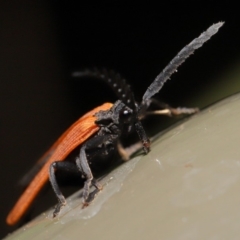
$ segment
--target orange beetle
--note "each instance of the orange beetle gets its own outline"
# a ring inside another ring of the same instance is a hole
[[[55,171],[59,169],[77,170],[86,179],[84,184],[83,193],[83,206],[87,206],[93,198],[89,199],[90,195],[89,191],[91,186],[96,187],[95,194],[103,188],[93,176],[89,164],[100,157],[105,157],[115,150],[122,134],[131,132],[135,128],[142,143],[143,150],[148,153],[150,149],[150,143],[140,121],[143,118],[148,114],[147,110],[151,103],[156,103],[156,100],[153,101],[152,96],[159,92],[164,84],[177,69],[195,50],[199,48],[214,35],[224,23],[220,22],[213,25],[182,49],[156,78],[148,88],[144,95],[140,104],[136,103],[130,89],[129,85],[116,74],[104,71],[102,72],[96,70],[92,71],[78,72],[74,73],[75,78],[84,76],[95,77],[105,80],[113,89],[119,98],[114,104],[106,103],[94,109],[86,114],[78,120],[67,130],[62,135],[44,155],[40,160],[39,165],[43,164],[42,168],[32,180],[7,217],[7,224],[14,225],[20,219],[30,206],[41,189],[49,179],[58,200],[58,203],[54,210],[53,217],[57,216],[64,205],[66,205],[66,201],[58,186],[55,175]],[[197,109],[175,109],[167,107],[166,109],[154,112],[154,114],[165,114],[169,115],[176,114],[191,114],[197,111]],[[71,152],[80,145],[80,153],[76,160],[76,164],[64,161]]]

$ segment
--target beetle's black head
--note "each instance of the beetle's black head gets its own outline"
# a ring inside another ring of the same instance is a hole
[[[119,100],[114,103],[114,104],[111,109],[110,109],[106,111],[101,111],[96,114],[97,119],[96,122],[101,128],[101,132],[100,134],[110,133],[111,134],[116,134],[120,137],[122,135],[130,132],[134,129],[135,129],[139,136],[139,137],[143,144],[143,148],[146,153],[148,152],[150,147],[150,143],[140,121],[138,116],[137,107],[133,109],[132,109],[120,100]]]
[[[97,118],[96,123],[97,124],[103,129],[105,128],[105,132],[121,135],[124,133],[127,133],[131,131],[132,126],[134,122],[134,111],[126,105],[120,100],[117,100],[109,110],[103,111],[98,112],[96,115]]]

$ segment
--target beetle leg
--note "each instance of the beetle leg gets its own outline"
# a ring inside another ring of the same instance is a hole
[[[103,189],[102,185],[98,182],[97,181],[97,180],[93,178],[92,181],[92,185],[96,186],[95,187],[95,190],[90,193],[89,194],[86,201],[85,199],[83,202],[82,208],[84,208],[88,206],[89,206],[89,205],[95,198],[98,193]]]
[[[61,191],[58,185],[56,178],[55,171],[57,170],[61,170],[74,172],[78,172],[78,170],[75,165],[69,162],[62,162],[56,161],[51,164],[49,168],[49,178],[50,182],[58,200],[58,204],[57,204],[53,213],[53,218],[57,216],[62,208],[66,205],[66,200]]]
[[[150,111],[146,112],[146,115],[166,115],[172,117],[170,116],[174,116],[186,114],[188,115],[193,114],[198,112],[200,110],[197,108],[188,108],[182,107],[174,108],[168,107],[168,108],[160,110],[152,111]]]
[[[90,202],[94,199],[96,195],[102,188],[101,184],[99,183],[94,179],[90,168],[88,162],[85,149],[86,149],[86,145],[83,145],[80,151],[80,155],[76,160],[76,164],[78,168],[82,173],[86,179],[85,183],[84,184],[82,198],[83,196],[83,207],[84,207],[88,206]],[[89,192],[92,185],[95,186],[96,189],[90,194]]]
[[[157,99],[152,98],[154,99],[150,99],[143,105],[142,106],[142,111],[143,111],[140,115],[140,119],[144,118],[149,115],[164,115],[169,116],[188,115],[193,114],[198,112],[200,110],[197,108],[191,108],[181,107],[173,108],[167,104],[157,100]],[[161,110],[149,111],[147,111],[147,107],[148,109],[150,105],[154,105],[158,106]]]
[[[122,142],[118,142],[117,145],[118,152],[121,157],[123,161],[128,161],[130,158],[130,156],[139,150],[142,149],[142,142],[140,141],[138,142],[137,142],[133,144],[128,147],[124,148],[122,144],[120,143]]]

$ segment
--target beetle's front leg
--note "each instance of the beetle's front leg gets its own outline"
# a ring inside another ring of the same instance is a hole
[[[123,146],[120,141],[117,144],[117,148],[118,152],[121,157],[122,160],[124,161],[128,161],[130,158],[130,156],[137,152],[137,151],[142,149],[142,142],[140,141],[133,144],[127,147],[123,147]]]
[[[102,190],[102,185],[99,183],[94,179],[90,168],[89,165],[86,154],[86,145],[83,145],[80,151],[80,155],[76,160],[76,164],[79,170],[84,176],[86,179],[86,180],[84,184],[82,198],[83,196],[83,208],[89,205],[90,202],[94,199],[98,192]],[[92,185],[96,187],[96,191],[95,189],[90,195],[89,193]]]
[[[58,200],[58,204],[57,204],[53,213],[53,218],[54,218],[58,215],[60,211],[66,204],[66,200],[61,191],[56,180],[55,171],[57,170],[61,170],[73,172],[78,172],[78,170],[74,164],[69,162],[65,162],[57,161],[51,164],[49,168],[49,178],[50,182]]]

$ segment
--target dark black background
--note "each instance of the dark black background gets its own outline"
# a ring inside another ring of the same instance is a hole
[[[20,193],[17,182],[59,135],[84,112],[106,101],[115,101],[114,96],[107,86],[100,82],[92,80],[80,81],[73,80],[70,75],[73,70],[89,67],[104,67],[118,71],[131,83],[136,98],[140,100],[145,90],[154,78],[177,53],[184,46],[215,22],[226,21],[225,25],[216,36],[199,50],[185,63],[166,85],[158,97],[174,106],[182,105],[193,106],[191,99],[206,94],[210,86],[217,86],[219,77],[238,62],[240,50],[240,25],[238,8],[230,3],[215,1],[202,2],[192,1],[188,4],[160,1],[157,6],[150,5],[131,4],[121,1],[115,1],[111,4],[85,4],[75,1],[7,1],[0,4],[0,137],[1,164],[0,171],[0,238],[14,229],[5,225],[5,217],[13,205]],[[54,199],[49,205],[53,204],[55,200],[53,194],[50,190],[48,196],[38,201],[47,202],[50,197]],[[209,103],[198,103],[202,107]]]

